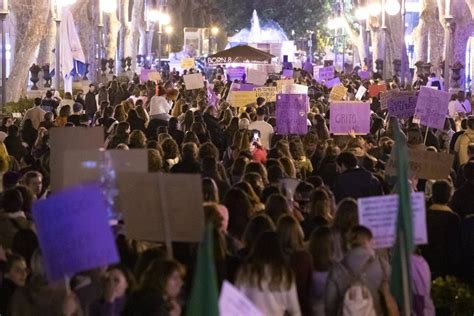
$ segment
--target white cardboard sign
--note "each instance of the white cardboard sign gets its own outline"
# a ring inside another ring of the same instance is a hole
[[[358,199],[359,219],[359,224],[369,228],[372,232],[376,249],[383,248],[389,248],[394,245],[396,237],[396,227],[398,211],[398,195],[394,195],[378,196]],[[411,202],[413,218],[413,229],[414,243],[419,245],[428,244],[426,220],[426,209],[424,193],[420,192],[411,193]]]

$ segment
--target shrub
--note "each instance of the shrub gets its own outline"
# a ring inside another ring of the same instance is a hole
[[[447,276],[448,277],[435,279],[432,283],[431,295],[437,311],[437,315],[474,315],[474,293],[472,288],[456,279],[455,277]]]

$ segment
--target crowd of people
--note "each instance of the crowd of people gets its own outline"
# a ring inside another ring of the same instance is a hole
[[[350,289],[354,288],[354,279],[360,281],[368,291],[362,299],[371,303],[365,309],[377,315],[394,315],[388,308],[391,296],[386,286],[390,275],[391,249],[374,249],[372,231],[359,224],[357,198],[395,193],[396,180],[386,176],[384,171],[394,145],[393,121],[380,106],[380,96],[370,98],[367,93],[362,98],[371,105],[371,129],[368,135],[330,135],[329,127],[330,90],[302,70],[297,82],[308,86],[309,105],[307,134],[301,135],[280,135],[276,126],[275,103],[260,97],[247,107],[235,108],[225,100],[232,82],[224,80],[223,70],[219,67],[202,90],[186,90],[181,74],[173,70],[166,82],[140,82],[137,76],[130,83],[114,78],[106,84],[90,85],[88,91],[61,95],[56,91],[47,91],[44,98],[37,98],[20,120],[5,116],[0,127],[0,171],[3,175],[0,220],[0,315],[82,315],[101,316],[124,315],[182,315],[187,310],[198,245],[174,243],[174,260],[167,258],[164,245],[128,239],[120,228],[114,230],[121,261],[116,265],[85,271],[73,277],[67,285],[48,282],[31,213],[35,200],[49,198],[50,158],[49,130],[56,128],[85,128],[101,125],[104,131],[104,148],[119,150],[148,149],[148,172],[194,173],[202,175],[205,220],[213,225],[215,264],[219,288],[225,279],[235,285],[265,315],[351,315]],[[430,293],[431,281],[436,277],[454,276],[474,286],[474,122],[468,97],[461,91],[453,93],[443,130],[432,130],[408,120],[400,122],[409,148],[450,153],[456,156],[450,178],[444,179],[410,179],[411,190],[426,193],[428,244],[418,246],[411,257],[413,304],[413,315],[436,315]],[[351,74],[337,74],[348,91],[344,99],[353,100],[360,85],[367,87],[378,79],[360,80],[356,71]],[[385,82],[389,89],[416,89],[425,84],[420,78],[414,86],[400,87],[397,78]],[[293,193],[284,183],[295,179],[299,181]],[[275,80],[268,79],[266,86],[276,86]]]

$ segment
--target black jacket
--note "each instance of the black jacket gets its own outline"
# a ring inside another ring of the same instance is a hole
[[[175,165],[170,169],[171,173],[189,173],[193,174],[197,173],[201,173],[201,167],[198,161],[192,160],[181,160],[180,162]]]
[[[350,169],[337,176],[333,186],[333,192],[337,202],[338,202],[347,197],[351,197],[355,199],[365,197],[383,195],[383,190],[379,181],[368,171],[362,168],[353,168],[355,169]]]
[[[429,264],[432,274],[433,280],[437,277],[449,275],[459,275],[460,239],[460,227],[461,221],[458,215],[450,211],[438,210],[433,210],[429,209],[427,212],[427,229],[429,244],[425,245],[421,247],[423,256]]]
[[[463,218],[469,215],[474,214],[474,183],[469,181],[463,184],[460,188],[455,191],[450,203],[450,206],[454,212],[458,214]]]
[[[96,95],[92,92],[88,92],[85,97],[85,113],[89,115],[89,116],[94,115],[97,111],[97,104],[95,96]]]

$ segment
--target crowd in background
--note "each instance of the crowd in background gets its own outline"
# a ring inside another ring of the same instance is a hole
[[[266,315],[338,315],[345,304],[344,297],[354,275],[362,276],[373,300],[373,307],[377,315],[387,315],[389,293],[382,291],[390,275],[390,249],[374,249],[372,232],[358,222],[357,198],[395,193],[395,179],[386,176],[384,171],[394,145],[393,121],[380,106],[380,97],[362,96],[371,107],[371,127],[368,135],[331,135],[329,131],[329,90],[303,71],[297,82],[308,86],[309,106],[307,134],[301,135],[282,135],[278,133],[275,116],[275,103],[258,97],[251,106],[236,108],[225,101],[231,85],[219,67],[202,90],[186,90],[181,74],[171,70],[168,80],[160,82],[140,82],[137,76],[130,82],[113,79],[106,84],[90,85],[88,92],[66,93],[62,96],[56,91],[47,91],[44,98],[37,98],[21,120],[5,117],[0,127],[0,170],[3,175],[0,220],[0,257],[2,276],[0,291],[0,315],[180,315],[186,312],[196,257],[197,244],[174,244],[175,260],[166,259],[164,245],[131,240],[118,228],[116,240],[121,260],[120,264],[81,273],[71,279],[68,292],[62,284],[49,283],[46,277],[31,212],[34,200],[48,198],[50,178],[50,154],[49,131],[54,128],[71,128],[104,127],[104,148],[122,150],[147,149],[149,172],[201,173],[205,219],[214,226],[214,256],[219,285],[225,280],[231,282]],[[470,96],[461,91],[453,93],[443,130],[432,130],[408,120],[400,123],[409,148],[454,154],[456,158],[450,177],[446,179],[410,179],[411,190],[426,193],[428,244],[419,246],[412,255],[412,284],[415,315],[435,315],[430,293],[431,279],[452,275],[474,286],[474,116],[471,116]],[[367,86],[378,79],[362,80],[354,74],[338,74],[347,90],[346,100],[353,100],[360,85]],[[414,90],[434,80],[421,77],[413,84],[402,89]],[[289,179],[299,179],[295,192],[290,192],[284,184]],[[397,78],[386,82],[388,89],[400,88]],[[276,81],[269,79],[265,85],[274,86]]]

